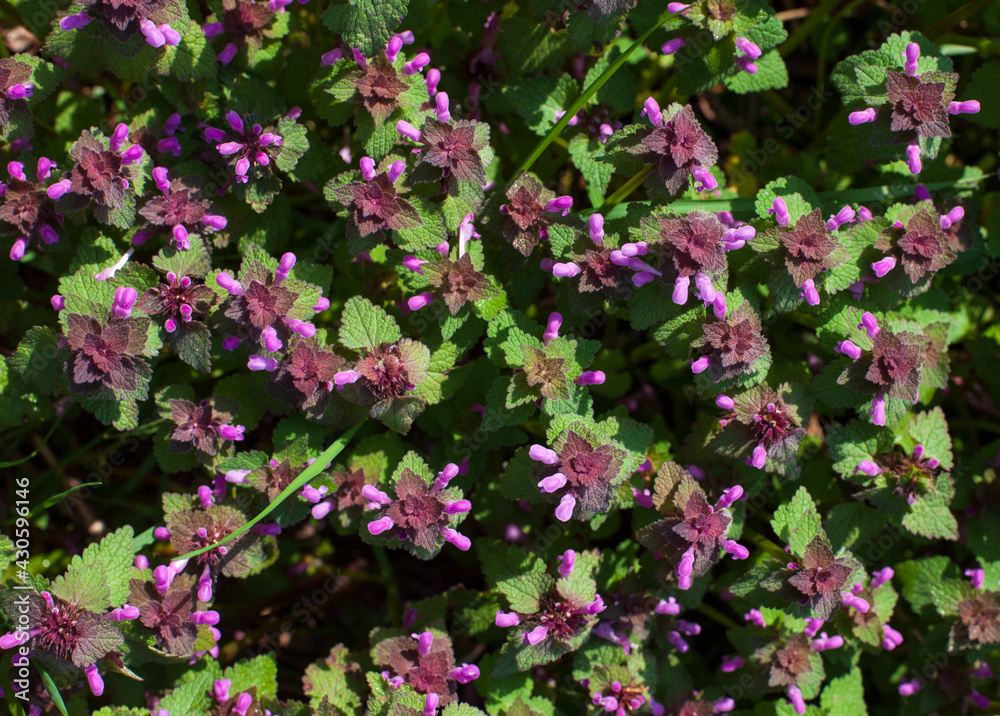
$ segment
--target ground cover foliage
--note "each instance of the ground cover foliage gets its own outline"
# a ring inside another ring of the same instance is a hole
[[[832,715],[996,712],[1000,698],[1000,481],[998,329],[1000,9],[990,2],[510,0],[298,0],[3,0],[0,64],[0,245],[0,427],[6,490],[0,498],[0,685],[10,714],[186,716],[679,714]]]

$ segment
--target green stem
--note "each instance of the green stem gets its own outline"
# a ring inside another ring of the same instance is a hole
[[[21,459],[7,462],[0,462],[0,468],[8,468],[17,466],[34,458],[42,447],[46,444],[51,437],[53,433],[60,423],[62,418],[58,418],[53,424],[49,431],[38,446],[33,452]]]
[[[924,34],[931,40],[936,40],[938,36],[942,34],[954,26],[972,17],[994,4],[995,0],[973,0],[958,8],[927,29]]]
[[[773,557],[784,564],[791,560],[790,555],[784,551],[781,547],[763,535],[748,527],[744,526],[742,533],[744,538],[765,551]]]
[[[514,180],[523,172],[528,171],[549,145],[561,132],[571,120],[644,42],[665,22],[679,13],[672,13],[666,12],[630,46],[592,83],[584,91],[570,106],[562,117],[541,141],[535,147],[514,174]]]
[[[826,15],[841,0],[823,0],[816,8],[811,11],[807,17],[796,29],[787,40],[778,47],[779,54],[783,57],[787,56],[802,44],[817,25],[822,22]]]
[[[913,190],[913,185],[896,185],[816,192],[821,201],[860,203],[884,201],[909,196]],[[735,213],[753,213],[755,205],[755,198],[741,198],[729,199],[681,200],[669,204],[670,211],[682,215],[698,209],[714,212],[727,211]],[[932,192],[973,185],[989,176],[984,174],[980,176],[965,178],[952,182],[936,182],[923,185]],[[626,215],[626,209],[629,203],[645,204],[649,202],[630,202],[619,204],[604,216],[605,220],[621,218]],[[585,216],[593,212],[592,210],[579,212]],[[610,199],[603,209],[613,204]]]
[[[699,612],[712,619],[726,628],[738,628],[740,625],[728,616],[706,603],[702,602],[697,608]]]
[[[399,590],[386,549],[378,545],[372,545],[382,581],[387,590],[387,610],[391,617],[394,627],[402,624],[401,599]]]
[[[610,207],[620,203],[642,184],[652,171],[653,165],[649,164],[628,180],[605,201],[601,208]]]
[[[340,453],[364,423],[363,420],[349,429],[333,443],[309,466],[291,483],[266,507],[252,519],[217,543],[175,557],[172,561],[195,557],[220,546],[244,534],[315,477]]]
[[[950,44],[973,48],[981,54],[989,54],[1000,55],[1000,42],[993,41],[987,38],[970,37],[954,34],[940,35],[937,39],[941,45]]]

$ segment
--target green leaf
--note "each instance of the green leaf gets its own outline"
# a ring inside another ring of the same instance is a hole
[[[891,433],[876,426],[854,420],[845,425],[841,424],[831,426],[827,434],[827,442],[834,469],[846,478],[866,483],[871,479],[862,474],[856,474],[856,467],[863,460],[869,460],[882,453],[888,452],[892,448],[893,440]]]
[[[56,395],[62,392],[61,387],[65,382],[64,371],[64,360],[61,360],[59,344],[60,334],[52,328],[37,326],[30,329],[20,343],[16,352],[8,358],[9,366],[30,387],[44,394]]]
[[[407,12],[408,0],[349,0],[329,7],[322,15],[323,23],[333,32],[340,35],[342,40],[350,47],[358,47],[366,57],[372,57],[383,50]]]
[[[790,501],[784,503],[775,510],[771,525],[777,535],[791,546],[792,553],[798,556],[803,555],[807,546],[817,534],[822,532],[820,517],[813,501],[807,489],[803,486],[798,489]]]
[[[905,561],[894,566],[896,576],[903,585],[902,594],[916,612],[923,616],[927,616],[929,612],[925,608],[935,604],[931,589],[933,585],[945,581],[946,577],[958,577],[958,571],[947,556],[935,556],[920,559]]]
[[[309,144],[306,127],[287,117],[283,117],[277,124],[277,132],[282,138],[281,152],[275,160],[276,167],[285,172],[290,172],[294,170],[298,161],[309,149]]]
[[[936,458],[940,463],[941,470],[950,470],[953,466],[952,445],[944,412],[939,406],[932,410],[919,413],[907,427],[907,431],[915,443],[923,445],[925,458]]]
[[[976,597],[976,591],[967,581],[959,579],[944,579],[929,585],[929,592],[935,607],[942,616],[953,616],[958,614],[958,605],[961,601]]]
[[[50,673],[46,670],[42,664],[36,664],[35,666],[38,670],[42,678],[42,683],[54,704],[62,716],[69,716],[67,708],[59,690]]]
[[[821,697],[821,705],[825,716],[867,716],[868,712],[865,701],[861,669],[855,668],[845,675],[830,681],[823,690]]]
[[[512,176],[516,177],[529,170],[553,140],[567,126],[569,122],[612,77],[617,71],[663,22],[675,13],[665,13],[653,24],[608,67],[597,79],[592,82],[576,100],[566,109],[566,113],[536,146]],[[549,34],[548,29],[540,25],[528,32],[542,28],[545,34]]]
[[[89,545],[82,555],[74,557],[65,574],[54,581],[51,586],[52,593],[67,601],[97,612],[123,605],[129,594],[129,585],[134,555],[133,540],[134,536],[132,528],[127,526],[120,529],[102,539],[99,545]]]
[[[1000,97],[995,88],[1000,86],[1000,62],[992,61],[983,64],[973,73],[965,93],[967,97],[977,99],[980,103],[981,111],[974,115],[965,115],[968,120],[989,128],[1000,129]]]
[[[491,585],[505,593],[507,583],[521,579],[528,574],[544,575],[546,564],[536,555],[528,552],[518,546],[499,542],[477,541],[476,549],[482,560],[484,576]]]
[[[183,361],[199,372],[207,373],[211,372],[211,332],[205,324],[198,322],[192,322],[187,324],[182,324],[168,339],[170,348]]]
[[[506,597],[512,610],[524,614],[532,614],[538,611],[541,598],[551,590],[554,585],[552,578],[542,573],[532,573],[525,575],[507,579],[498,582],[496,589]]]
[[[210,712],[215,700],[211,697],[214,681],[222,677],[222,670],[217,661],[210,659],[201,661],[196,665],[186,670],[180,681],[171,691],[166,694],[160,702],[159,707],[166,710],[171,714],[176,714],[185,716]]]
[[[725,78],[724,83],[728,89],[739,94],[745,94],[775,89],[782,89],[788,85],[789,79],[786,65],[780,54],[776,51],[766,52],[755,61],[757,72],[753,74],[741,71]]]
[[[181,42],[176,46],[164,46],[163,53],[156,62],[156,70],[163,75],[168,75],[183,83],[194,81],[214,80],[217,73],[218,63],[215,55],[198,23],[188,19],[185,27],[181,32]],[[180,29],[175,22],[174,29]]]
[[[350,661],[347,649],[342,644],[333,647],[327,657],[306,667],[303,679],[304,691],[310,698],[310,705],[315,709],[319,708],[320,704],[327,701],[345,713],[360,713],[362,702],[358,690],[359,684],[354,683],[357,679],[349,679],[348,674],[352,672],[360,672],[358,665]]]
[[[257,656],[252,659],[240,662],[225,670],[224,677],[233,681],[230,688],[232,693],[237,694],[248,690],[252,687],[256,687],[258,697],[274,698],[277,688],[277,666],[274,653]]]
[[[402,250],[411,251],[434,247],[447,240],[447,235],[441,213],[428,201],[422,197],[410,195],[406,198],[417,211],[420,217],[421,224],[414,227],[394,232],[394,236],[398,237],[396,243]]]
[[[400,340],[401,334],[398,326],[393,318],[383,309],[374,305],[367,299],[355,296],[347,301],[341,318],[342,324],[339,334],[340,343],[351,350],[373,349],[384,343],[393,343]]]
[[[540,135],[545,135],[557,120],[556,113],[566,109],[579,90],[577,82],[566,73],[554,75],[536,76],[506,85],[501,90],[502,95],[510,101],[524,119],[529,129]]]
[[[902,520],[903,526],[911,532],[928,538],[956,540],[959,536],[958,524],[950,509],[950,504],[954,494],[954,487],[951,479],[946,475],[939,475],[935,481],[933,490],[927,494],[918,497]]]
[[[603,153],[603,146],[596,138],[590,137],[584,132],[573,136],[570,141],[568,150],[574,165],[579,169],[587,185],[587,190],[590,195],[595,206],[600,206],[603,202],[612,175],[614,170],[613,166],[605,162],[599,161],[597,157]]]
[[[777,179],[768,183],[756,194],[755,205],[757,215],[763,219],[772,218],[768,211],[772,209],[774,200],[779,197],[783,198],[790,216],[791,225],[795,224],[800,218],[821,204],[818,196],[808,183],[796,176],[790,176]]]
[[[848,502],[834,506],[825,517],[824,527],[834,551],[844,548],[855,550],[872,547],[872,541],[883,532],[890,518],[884,511],[874,509],[863,503],[855,502]],[[866,556],[862,552],[859,556]]]

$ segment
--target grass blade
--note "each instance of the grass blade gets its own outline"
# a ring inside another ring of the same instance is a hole
[[[680,13],[673,13],[667,12],[662,15],[595,80],[583,92],[570,106],[549,132],[536,146],[514,174],[514,179],[523,172],[528,171],[549,145],[561,132],[571,120],[630,57],[649,37],[656,30],[669,19]]]
[[[202,554],[244,534],[268,515],[284,501],[298,491],[321,472],[343,449],[366,421],[362,421],[349,429],[327,448],[313,464],[308,467],[266,507],[251,520],[219,542],[175,557],[172,561],[191,558]]]

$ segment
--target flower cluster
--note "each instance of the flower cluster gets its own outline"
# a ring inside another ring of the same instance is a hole
[[[524,256],[529,256],[539,242],[548,238],[547,226],[551,223],[547,213],[561,213],[564,217],[572,206],[572,198],[567,196],[556,197],[555,193],[545,188],[535,177],[528,174],[522,174],[511,184],[506,193],[507,203],[501,206],[500,212],[507,217],[503,225],[503,234],[505,239]]]
[[[269,270],[255,260],[249,265],[238,280],[226,273],[218,273],[215,278],[218,285],[231,295],[221,305],[222,313],[235,324],[235,336],[231,336],[223,346],[229,350],[234,349],[246,338],[270,352],[280,352],[294,333],[309,338],[315,334],[315,326],[293,315],[304,315],[295,305],[309,284],[289,278],[297,259],[291,252],[284,254],[275,269]],[[251,369],[275,369],[278,365],[256,356],[251,356]],[[324,310],[327,304],[318,304],[313,311]]]
[[[95,216],[100,222],[120,226],[126,223],[134,210],[135,196],[131,183],[139,170],[139,161],[145,156],[142,147],[136,143],[126,148],[129,131],[127,124],[119,123],[108,141],[85,130],[73,147],[71,156],[75,163],[68,178],[62,179],[47,187],[47,195],[54,200],[59,200],[58,207],[70,211],[82,210],[92,201],[95,205]]]
[[[230,39],[219,54],[219,61],[224,65],[231,63],[241,47],[245,46],[250,51],[260,51],[262,44],[262,39],[268,32],[267,28],[277,12],[271,6],[274,0],[265,4],[249,0],[223,0],[223,14],[219,20],[205,24],[202,29],[206,39],[224,35]]]
[[[564,523],[572,518],[587,519],[595,513],[607,512],[611,504],[613,489],[620,480],[619,476],[625,457],[625,451],[619,447],[578,433],[570,428],[555,444],[558,451],[537,444],[530,446],[529,457],[542,465],[538,487],[542,494],[559,501],[554,516]]]
[[[872,343],[871,350],[865,351],[850,340],[839,341],[836,347],[837,352],[847,356],[851,361],[838,379],[841,383],[874,396],[870,412],[873,424],[881,426],[886,424],[888,398],[894,398],[909,406],[917,401],[921,372],[929,346],[929,339],[924,335],[903,331],[898,333],[879,326],[877,318],[871,312],[865,312],[858,328],[863,328]]]
[[[964,217],[964,211],[960,205],[947,214],[937,217],[925,207],[918,210],[904,223],[899,221],[882,231],[874,248],[884,252],[884,257],[871,264],[872,272],[880,279],[890,274],[898,263],[909,281],[894,281],[905,296],[928,289],[933,274],[953,262],[957,256],[956,236],[945,232]]]
[[[225,445],[243,440],[244,426],[231,424],[233,417],[239,409],[239,402],[220,396],[214,396],[197,404],[185,399],[169,399],[170,418],[176,426],[170,434],[168,447],[171,452],[182,453],[194,450],[200,458],[213,458]]]
[[[666,516],[643,529],[636,535],[639,542],[662,558],[671,569],[670,573],[677,581],[678,587],[683,590],[690,589],[693,578],[703,575],[719,560],[723,551],[738,559],[745,559],[750,555],[746,548],[727,537],[732,518],[729,507],[743,495],[743,488],[738,485],[726,489],[714,506],[709,504],[705,493],[689,472],[674,463],[668,462],[661,465],[656,478],[656,505]]]
[[[980,112],[980,103],[975,100],[953,102],[958,78],[957,74],[936,70],[919,72],[921,48],[915,41],[906,45],[902,72],[894,69],[886,69],[885,101],[881,104],[850,113],[849,118],[850,125],[874,123],[872,144],[881,141],[877,133],[883,124],[889,124],[889,131],[897,134],[890,139],[893,144],[906,143],[906,162],[912,174],[919,174],[922,169],[921,154],[925,151],[922,142],[933,138],[950,137],[949,115],[974,114]]]
[[[773,213],[777,225],[762,234],[761,241],[774,245],[775,249],[764,253],[765,257],[773,263],[782,262],[806,303],[811,306],[819,305],[820,299],[818,282],[822,274],[834,268],[848,258],[836,233],[842,226],[855,220],[856,212],[849,206],[845,206],[835,215],[824,221],[820,208],[814,209],[792,224],[789,211],[783,198],[777,197],[768,213]]]
[[[148,353],[147,341],[149,318],[132,316],[132,309],[138,296],[134,288],[119,288],[115,295],[115,304],[109,317],[103,322],[89,316],[72,313],[66,316],[65,340],[70,350],[65,367],[73,393],[95,396],[107,400],[118,400],[129,394],[144,393],[152,369],[143,357]]]
[[[451,639],[446,635],[428,630],[419,633],[386,639],[376,644],[374,651],[377,665],[391,668],[396,676],[390,676],[390,671],[383,671],[381,675],[396,689],[406,683],[424,697],[424,713],[435,714],[437,708],[443,708],[457,700],[455,692],[457,685],[470,683],[481,676],[478,667],[467,663],[456,666]]]
[[[224,116],[230,129],[222,130],[209,126],[203,131],[206,141],[213,143],[217,151],[233,169],[237,183],[247,183],[251,177],[271,176],[272,170],[269,165],[280,155],[284,140],[275,127],[264,127],[249,117],[244,118],[234,111],[230,111]]]
[[[361,492],[368,502],[367,509],[376,511],[375,517],[367,523],[367,532],[381,543],[396,546],[400,544],[419,558],[428,559],[439,552],[445,541],[464,551],[471,547],[470,539],[454,529],[471,509],[471,502],[463,498],[460,489],[448,487],[449,482],[459,474],[459,467],[450,463],[431,481],[404,464],[394,477],[395,499],[371,484],[363,486]]]
[[[366,156],[360,160],[361,180],[334,187],[331,191],[332,197],[350,211],[351,218],[348,224],[348,239],[358,239],[373,235],[380,241],[384,230],[400,231],[421,226],[423,222],[413,205],[401,197],[395,185],[405,171],[405,162],[395,161],[382,172],[377,172],[375,162]]]
[[[86,26],[93,20],[98,20],[107,37],[113,39],[121,51],[135,54],[136,50],[128,46],[128,41],[141,34],[147,44],[154,48],[159,48],[165,45],[176,46],[181,42],[181,34],[168,23],[177,19],[178,7],[176,0],[131,0],[125,3],[111,2],[104,0],[78,0],[76,6],[84,8],[76,13],[63,16],[58,23],[61,30],[68,31],[76,30]]]
[[[0,183],[0,233],[16,236],[10,252],[10,259],[17,261],[22,259],[29,245],[40,247],[57,243],[60,237],[55,228],[64,221],[62,215],[56,212],[52,202],[47,193],[50,178],[57,165],[49,159],[41,156],[37,163],[35,181],[31,181],[24,171],[25,167],[21,162],[10,162],[7,167],[10,178],[7,183]]]
[[[758,386],[734,397],[723,394],[716,396],[715,405],[728,412],[720,421],[722,429],[713,440],[712,448],[725,455],[740,458],[757,469],[768,469],[783,473],[795,474],[798,470],[796,456],[805,431],[802,426],[804,415],[803,404],[805,392],[802,387],[785,384],[774,390],[765,386]]]
[[[692,180],[697,191],[714,190],[719,184],[710,171],[718,159],[718,151],[715,144],[697,120],[691,107],[672,104],[664,112],[651,96],[644,104],[643,114],[653,126],[629,133],[615,134],[609,142],[609,147],[618,144],[641,163],[651,167],[656,174],[646,182],[651,192],[662,194],[664,190],[672,197],[682,192]]]
[[[211,232],[224,229],[228,223],[225,217],[215,213],[211,202],[203,198],[200,186],[200,179],[192,177],[170,179],[168,169],[156,166],[152,171],[153,179],[162,196],[149,199],[138,212],[148,223],[149,227],[138,231],[133,237],[133,245],[141,245],[157,232],[169,233],[172,246],[185,251],[191,247],[190,235],[206,231]]]
[[[513,641],[555,654],[565,653],[587,636],[597,621],[596,615],[607,609],[603,599],[595,593],[592,580],[572,579],[576,568],[576,553],[568,552],[563,555],[559,569],[560,579],[553,581],[546,576],[546,590],[528,606],[507,612],[500,610],[496,613],[495,622],[498,627],[515,629]]]
[[[756,370],[757,362],[769,354],[768,343],[763,336],[761,322],[755,310],[747,303],[742,303],[733,311],[727,312],[723,299],[721,311],[716,311],[716,320],[704,323],[701,327],[702,334],[691,343],[693,348],[708,351],[691,362],[691,371],[696,374],[709,370],[713,380],[719,383]]]

